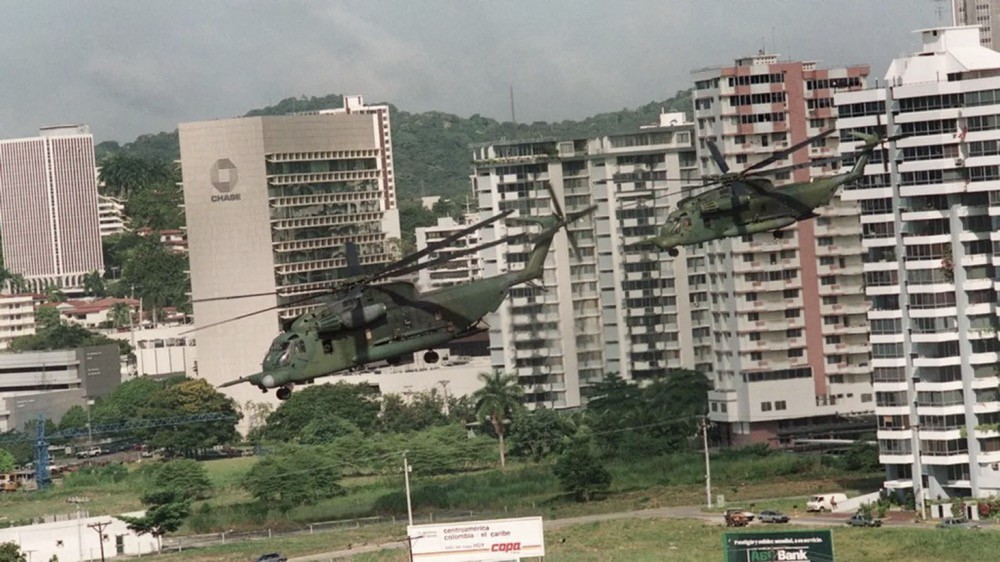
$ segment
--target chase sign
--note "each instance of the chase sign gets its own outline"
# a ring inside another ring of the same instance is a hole
[[[216,161],[212,166],[210,170],[210,180],[217,193],[212,195],[211,202],[233,201],[241,199],[240,193],[231,193],[238,183],[238,171],[235,165],[227,158],[223,158]]]

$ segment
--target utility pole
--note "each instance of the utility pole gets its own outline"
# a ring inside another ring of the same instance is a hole
[[[409,475],[412,467],[408,463],[407,455],[408,451],[403,453],[404,463],[404,474],[405,488],[408,516],[408,522],[409,526],[413,525],[412,507],[410,490]]]
[[[707,507],[712,508],[711,484],[710,459],[707,436],[708,420],[706,417],[702,422],[702,432],[704,453],[705,467],[706,495]]]
[[[101,561],[105,562],[105,556],[103,543],[104,539],[103,529],[111,524],[111,522],[99,522],[95,523],[86,525],[98,532],[101,556]]]

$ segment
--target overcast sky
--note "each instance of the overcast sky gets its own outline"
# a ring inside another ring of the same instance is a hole
[[[510,120],[509,88],[513,85],[518,122],[573,120],[665,99],[691,86],[690,70],[727,65],[762,48],[795,60],[816,60],[823,66],[870,64],[872,77],[882,78],[891,59],[919,50],[919,37],[912,30],[950,23],[950,0],[520,0],[203,1],[0,1],[0,138],[35,136],[40,126],[72,122],[88,123],[97,140],[131,141],[140,134],[174,130],[179,122],[237,116],[288,97],[359,93],[369,102],[384,101],[410,112],[437,110],[467,117],[474,114]]]

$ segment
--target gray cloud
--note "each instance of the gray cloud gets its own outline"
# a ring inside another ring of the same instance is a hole
[[[818,60],[824,66],[869,63],[874,77],[882,77],[891,59],[919,48],[919,38],[911,31],[945,23],[934,0],[754,0],[627,0],[619,2],[568,0],[486,2],[431,0],[412,2],[373,0],[268,2],[255,0],[216,2],[177,0],[167,3],[93,1],[85,3],[66,0],[35,3],[0,0],[5,16],[0,22],[0,138],[35,135],[38,127],[59,122],[88,122],[97,138],[129,141],[139,134],[175,129],[179,122],[234,116],[292,95],[363,94],[368,101],[388,101],[407,111],[439,110],[466,116],[476,113],[500,119],[509,119],[509,88],[513,83],[519,121],[576,119],[662,99],[690,86],[691,69],[724,65],[762,48],[796,59]]]

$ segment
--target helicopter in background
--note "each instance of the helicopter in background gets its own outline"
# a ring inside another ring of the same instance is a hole
[[[539,226],[542,230],[529,238],[533,246],[524,269],[422,293],[412,283],[405,281],[376,282],[389,277],[404,275],[500,244],[525,239],[526,234],[513,235],[426,262],[420,260],[472,231],[509,215],[513,211],[507,211],[469,227],[398,261],[369,276],[348,279],[321,295],[314,295],[298,302],[321,299],[321,305],[297,317],[273,341],[262,362],[261,371],[220,385],[226,387],[247,382],[266,392],[273,387],[279,400],[288,400],[295,384],[311,382],[315,379],[380,361],[396,364],[405,356],[425,350],[424,361],[434,364],[439,355],[432,349],[450,341],[487,329],[481,324],[482,318],[497,309],[513,286],[540,278],[548,251],[556,234],[570,224],[592,213],[596,206],[565,215],[553,195],[554,214],[545,217],[509,218],[508,223]],[[348,264],[357,263],[357,249],[351,243],[347,247]]]
[[[849,134],[864,142],[859,158],[850,171],[842,174],[776,187],[766,176],[807,166],[836,161],[840,158],[798,164],[752,173],[782,159],[816,140],[832,134],[835,130],[828,130],[798,143],[736,173],[731,173],[721,153],[713,141],[707,141],[713,160],[723,173],[708,185],[721,184],[705,192],[681,200],[660,228],[657,236],[640,241],[634,245],[653,245],[673,256],[679,255],[678,247],[731,237],[773,231],[777,239],[784,235],[780,229],[800,221],[816,217],[815,209],[829,203],[840,187],[859,180],[876,146],[887,141],[896,140],[899,136],[889,138],[854,132]]]

